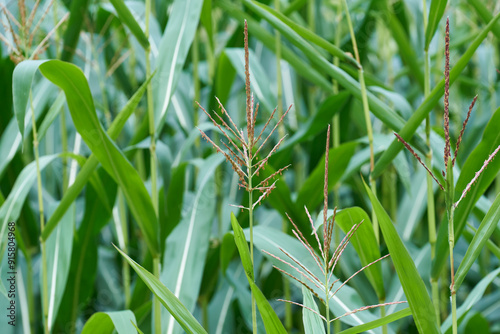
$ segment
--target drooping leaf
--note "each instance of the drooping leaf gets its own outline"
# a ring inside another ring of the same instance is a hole
[[[437,325],[436,317],[431,300],[428,294],[424,283],[414,264],[412,259],[400,238],[395,228],[388,215],[365,182],[364,185],[377,216],[383,236],[387,246],[407,299],[414,319],[419,332],[424,333],[440,333],[439,329]]]

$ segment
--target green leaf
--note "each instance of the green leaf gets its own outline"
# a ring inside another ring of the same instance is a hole
[[[63,36],[63,44],[62,49],[61,60],[70,62],[75,54],[81,30],[86,17],[87,17],[87,10],[90,4],[90,0],[75,0],[71,1],[70,12],[70,16],[66,26],[66,29]]]
[[[62,217],[69,207],[75,200],[89,180],[92,174],[97,167],[99,162],[96,156],[93,153],[87,160],[75,179],[74,183],[68,188],[56,209],[49,219],[41,236],[42,240],[47,240],[47,239],[59,222]],[[107,132],[112,140],[116,139],[125,125],[128,119],[135,110],[146,90],[148,84],[154,75],[154,74],[146,80],[118,114],[112,123]]]
[[[283,14],[270,7],[258,4],[264,9],[280,20],[287,25],[303,38],[319,46],[327,51],[332,55],[339,58],[340,61],[345,61],[350,63],[358,68],[360,66],[355,59],[347,54],[342,50],[308,29],[304,28],[293,21]]]
[[[457,291],[475,261],[478,257],[498,224],[500,220],[500,194],[498,194],[490,209],[485,216],[476,232],[472,241],[469,246],[465,255],[455,275],[455,288]]]
[[[34,161],[25,166],[17,178],[8,196],[0,209],[0,240],[5,240],[6,231],[8,222],[17,221],[21,212],[22,207],[31,188],[37,177],[36,170],[36,162]],[[39,160],[39,167],[41,171],[56,158],[59,156],[57,155],[52,155],[48,156],[42,156]]]
[[[224,276],[229,265],[232,258],[233,258],[236,245],[235,246],[234,238],[232,234],[228,232],[224,236],[221,243],[220,256],[220,260],[221,270]]]
[[[63,217],[54,234],[50,236],[45,244],[47,263],[46,267],[48,279],[48,320],[49,328],[52,328],[59,310],[68,278],[71,263],[71,259],[73,248],[73,230],[75,227],[75,206],[73,204]]]
[[[400,319],[408,316],[412,314],[410,308],[405,308],[405,309],[398,311],[386,316],[371,322],[362,325],[356,326],[340,332],[337,334],[352,334],[361,333],[390,323]]]
[[[335,222],[345,234],[356,224],[363,222],[357,229],[350,242],[354,247],[360,259],[362,265],[365,266],[380,258],[381,256],[371,221],[367,213],[362,209],[358,207],[350,207],[352,208],[343,209],[336,213]],[[364,271],[377,294],[379,300],[385,300],[384,280],[382,274],[381,263],[375,263],[364,270]]]
[[[309,209],[313,210],[322,202],[323,196],[323,189],[325,166],[325,158],[324,155],[313,171],[303,184],[299,191],[295,205],[301,208],[305,206]],[[353,155],[358,144],[357,142],[348,142],[350,143],[345,143],[336,148],[329,149],[329,162],[328,171],[329,175],[328,184],[328,189],[331,190],[340,179],[347,167],[351,158]]]
[[[480,169],[487,158],[500,144],[500,108],[498,108],[492,116],[485,129],[482,138],[480,142],[468,157],[463,166],[455,187],[455,201],[459,198],[469,182]],[[462,200],[455,210],[454,221],[454,232],[456,240],[460,237],[468,218],[480,196],[487,190],[495,178],[500,168],[500,159],[494,159],[479,177],[468,193]],[[449,254],[447,220],[445,215],[439,229],[436,244],[436,256],[433,262],[431,275],[434,278],[438,277],[447,260]]]
[[[37,60],[35,61],[23,61],[16,66],[13,73],[13,85],[12,89],[13,95],[14,113],[15,113],[22,139],[24,142],[25,121],[26,111],[29,99],[33,78],[40,65],[47,60]]]
[[[275,36],[262,27],[260,23],[250,17],[238,7],[229,1],[224,0],[220,0],[216,2],[221,8],[234,18],[241,26],[246,19],[247,21],[250,35],[258,39],[270,50],[275,51]],[[328,93],[332,93],[332,84],[320,72],[307,63],[292,50],[284,45],[281,45],[282,59],[286,60],[296,71],[296,72]]]
[[[241,261],[247,277],[249,281],[254,281],[253,266],[252,261],[250,257],[250,254],[245,236],[242,229],[233,213],[231,211],[231,224],[233,229],[234,235],[234,240],[237,248],[240,255]]]
[[[170,104],[172,96],[176,89],[181,72],[189,50],[194,38],[199,21],[203,2],[203,0],[175,0],[172,6],[167,26],[160,42],[157,60],[158,77],[153,83],[154,102],[155,116],[156,134],[159,134],[164,125],[167,109]]]
[[[266,72],[257,60],[257,57],[252,50],[249,50],[249,66],[251,89],[256,95],[257,99],[264,109],[270,112],[274,109],[277,103],[274,93],[268,88],[270,81],[266,73]],[[226,48],[225,53],[240,77],[245,81],[245,63],[244,48]]]
[[[277,155],[289,148],[293,147],[297,144],[314,137],[316,135],[326,128],[334,115],[341,111],[351,95],[349,92],[343,91],[338,94],[326,98],[316,112],[308,118],[305,124],[300,124],[300,126],[297,130],[291,137],[286,139],[281,145],[279,150],[275,153]]]
[[[334,79],[360,101],[362,96],[360,84],[345,72],[324,58],[312,48],[310,44],[284,23],[265,9],[265,5],[249,0],[245,0],[242,2],[254,12],[267,21],[278,30],[292,43],[297,47],[317,66],[323,71]],[[368,92],[368,99],[370,111],[385,124],[392,129],[398,130],[404,126],[404,120],[390,108],[376,97],[372,93]]]
[[[395,228],[388,215],[364,181],[363,182],[367,193],[378,218],[381,230],[401,283],[410,307],[416,325],[420,333],[439,333],[435,313],[424,283],[416,268],[414,263],[406,248],[400,238]]]
[[[143,48],[146,50],[149,48],[149,41],[147,37],[137,22],[128,8],[125,4],[123,0],[109,0],[115,9],[121,22],[126,25],[137,39]]]
[[[85,324],[82,331],[82,334],[113,334],[115,329],[118,334],[137,333],[136,326],[136,320],[134,314],[129,310],[123,310],[125,311],[105,312],[98,312],[93,314]]]
[[[233,213],[231,213],[231,222],[234,233],[234,239],[239,252],[244,269],[258,308],[260,312],[265,328],[268,333],[287,333],[281,322],[264,295],[254,282],[253,266],[249,250],[245,236],[242,229]]]
[[[439,23],[443,16],[447,4],[447,0],[432,0],[431,3],[428,16],[427,27],[425,33],[425,50],[428,50],[433,37],[438,27]],[[423,14],[426,15],[426,13]]]
[[[487,288],[500,273],[500,268],[499,268],[489,273],[478,283],[474,287],[469,293],[467,298],[457,310],[457,318],[459,322],[462,319],[472,307],[480,301]],[[443,333],[451,332],[452,320],[451,315],[442,323],[441,329]]]
[[[281,248],[290,254],[307,268],[313,274],[317,277],[323,277],[322,272],[307,249],[296,239],[286,234],[279,230],[265,226],[259,225],[254,228],[254,242],[256,249],[264,250],[283,259],[289,259],[280,249]],[[362,302],[362,299],[356,290],[348,285],[344,285],[334,296],[333,293],[340,285],[343,282],[336,282],[330,295],[330,309],[335,315],[339,316],[365,306]],[[360,312],[338,319],[348,325],[355,326],[360,325],[377,319],[371,312]],[[266,254],[264,254],[275,266],[292,274],[295,276],[300,274],[285,264]],[[312,289],[322,298],[325,299],[325,292],[316,287],[306,279]],[[292,283],[300,287],[301,285],[287,276]],[[249,241],[249,233],[247,228],[244,234]],[[337,278],[333,274],[330,281],[334,282]],[[314,243],[317,243],[313,236]]]
[[[202,282],[203,270],[209,246],[209,240],[212,223],[215,212],[215,202],[213,198],[215,168],[225,159],[220,155],[212,155],[206,160],[201,161],[196,188],[196,193],[182,220],[167,238],[160,280],[167,286],[190,312],[194,311]],[[166,315],[161,318],[166,319],[167,333],[178,332],[173,318]]]
[[[122,251],[115,246],[118,251],[127,261],[134,270],[153,293],[158,298],[168,311],[182,327],[187,333],[194,333],[198,334],[207,333],[194,317],[171,291],[166,287],[153,275],[138,264]]]
[[[435,87],[428,96],[417,109],[403,127],[398,132],[401,137],[407,141],[413,137],[415,132],[419,126],[438,102],[444,93],[444,77]],[[450,86],[457,79],[468,63],[474,54],[476,50],[486,37],[489,31],[495,26],[496,22],[500,16],[499,12],[477,36],[466,51],[459,60],[458,60],[450,71]],[[378,160],[372,173],[373,177],[377,179],[381,174],[396,156],[403,147],[402,143],[400,143],[395,138],[389,147]]]
[[[488,9],[484,4],[483,2],[476,0],[467,0],[468,3],[473,7],[477,14],[482,20],[486,25],[489,22],[493,19],[492,10]],[[498,40],[500,37],[500,25],[496,24],[492,29],[492,31],[495,35]]]
[[[105,169],[121,187],[133,216],[138,223],[144,236],[149,249],[154,254],[159,253],[159,238],[158,234],[159,228],[154,209],[149,195],[138,173],[104,130],[98,119],[95,109],[92,96],[86,79],[82,71],[75,65],[55,60],[51,60],[40,65],[40,71],[45,77],[64,90],[68,106],[76,128],[87,145]]]
[[[306,308],[302,308],[302,317],[304,326],[304,330],[305,334],[315,334],[319,333],[320,334],[325,333],[325,328],[322,319],[318,315]],[[319,313],[319,310],[312,294],[309,290],[302,286],[303,305]]]

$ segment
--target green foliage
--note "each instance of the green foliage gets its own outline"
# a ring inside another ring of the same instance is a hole
[[[2,112],[0,118],[0,308],[7,307],[11,221],[15,223],[17,288],[17,325],[5,333],[208,333],[250,333],[254,327],[269,333],[452,333],[455,317],[459,332],[498,333],[500,314],[498,283],[500,252],[500,157],[490,157],[500,145],[499,17],[494,1],[460,0],[377,1],[347,1],[357,48],[351,35],[343,1],[305,0],[258,1],[246,0],[98,1],[94,0],[5,2],[0,25],[0,67]],[[444,61],[445,18],[450,17],[449,138],[458,138],[470,101],[477,95],[454,167],[444,168],[443,149],[448,136],[443,129]],[[449,193],[425,182],[424,170],[393,135],[394,131],[410,145]],[[249,74],[254,113],[248,114],[243,26],[248,23]],[[332,239],[326,259],[338,259],[326,280],[322,267],[325,234]],[[436,236],[429,229],[428,196],[435,208]],[[451,271],[454,275],[456,317],[449,304]],[[200,131],[230,157],[229,164],[200,135]],[[449,265],[450,227],[452,231],[454,267]],[[441,171],[454,175],[455,184],[446,184]],[[254,146],[246,132],[256,140],[262,130],[262,147]],[[332,137],[325,157],[325,139],[329,125]],[[365,117],[363,101],[368,101],[369,119]],[[370,167],[370,146],[373,145],[374,165]],[[324,281],[332,284],[326,299]],[[334,226],[328,222],[337,207]],[[374,183],[369,189],[362,180]]]

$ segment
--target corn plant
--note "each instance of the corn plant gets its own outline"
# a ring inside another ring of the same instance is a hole
[[[1,2],[0,12],[0,268],[0,334],[37,333],[263,333],[495,333],[499,325],[500,194],[499,123],[499,7],[494,1],[387,1],[195,0],[95,1],[22,0]]]

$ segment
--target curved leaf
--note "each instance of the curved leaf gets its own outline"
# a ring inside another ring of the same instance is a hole
[[[151,199],[138,173],[103,129],[97,117],[91,93],[86,79],[82,71],[76,65],[55,60],[42,63],[39,67],[41,72],[45,77],[64,90],[68,106],[76,128],[87,145],[105,169],[121,187],[131,211],[145,237],[149,250],[154,254],[159,253],[159,238],[157,233],[159,229]]]
[[[137,39],[141,45],[145,49],[149,49],[149,41],[147,37],[137,22],[127,6],[125,4],[123,0],[109,0],[115,9],[121,22],[126,25]]]
[[[93,314],[85,324],[82,331],[82,334],[112,334],[115,330],[119,334],[137,333],[135,315],[129,310],[123,310],[125,311],[107,312],[98,312]]]
[[[439,329],[437,325],[436,316],[429,296],[424,283],[420,275],[417,270],[413,261],[397,232],[387,213],[373,194],[368,186],[363,182],[367,193],[378,218],[381,230],[390,253],[393,262],[409,304],[416,325],[420,333],[440,333]]]
[[[470,243],[466,253],[455,275],[455,288],[457,291],[468,272],[488,241],[494,231],[500,220],[500,194],[498,194],[490,209],[482,221],[479,227],[474,235],[473,239]]]
[[[205,329],[201,326],[191,313],[187,309],[171,291],[160,282],[157,278],[134,261],[123,252],[115,246],[118,251],[127,261],[134,270],[148,287],[158,298],[168,311],[182,327],[187,333],[194,333],[198,334],[202,333],[206,333]]]

